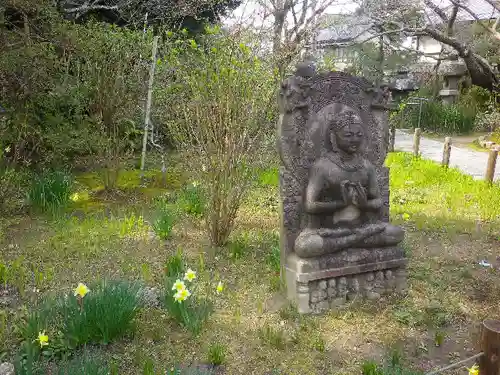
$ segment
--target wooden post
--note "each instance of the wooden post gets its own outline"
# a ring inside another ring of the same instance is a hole
[[[449,166],[451,149],[452,142],[451,137],[446,137],[445,139],[443,151],[442,165],[446,167],[446,168]]]
[[[156,59],[158,44],[159,36],[155,36],[153,40],[152,57],[148,86],[145,119],[143,141],[143,145],[141,159],[141,163],[140,167],[141,171],[144,171],[146,154],[147,146],[148,133],[150,121],[151,107],[153,86],[154,78],[156,63]]]
[[[496,163],[497,158],[498,154],[498,150],[494,149],[495,150],[490,150],[487,167],[485,179],[487,182],[492,183],[494,178]]]
[[[415,128],[414,136],[413,151],[414,156],[417,157],[419,156],[419,149],[421,134],[421,129],[419,128]]]
[[[500,375],[500,320],[488,319],[483,321],[481,339],[481,349],[484,354],[480,359],[479,364],[479,374],[484,375]]]
[[[390,131],[389,148],[389,152],[394,152],[395,143],[395,139],[396,129],[395,124],[391,124]]]

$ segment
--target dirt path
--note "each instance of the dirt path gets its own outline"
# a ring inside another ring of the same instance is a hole
[[[470,175],[477,179],[483,179],[485,173],[488,157],[488,153],[473,150],[461,147],[452,146],[450,161],[450,166],[456,167],[465,173]],[[442,162],[443,142],[427,138],[422,137],[420,143],[420,152],[423,157],[438,162]],[[413,136],[414,135],[398,129],[396,133],[395,148],[397,150],[411,152],[413,149]],[[495,174],[495,180],[500,180],[500,166],[497,166]]]

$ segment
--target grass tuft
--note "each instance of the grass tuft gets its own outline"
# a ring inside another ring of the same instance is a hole
[[[104,281],[98,284],[93,285],[87,295],[83,298],[75,297],[72,293],[56,299],[49,299],[37,309],[29,313],[19,330],[25,342],[25,355],[33,351],[46,357],[59,356],[78,347],[91,343],[96,344],[106,344],[133,331],[134,327],[134,320],[140,306],[139,289],[138,284],[114,281]],[[40,332],[45,332],[49,338],[49,345],[40,350],[36,340]]]
[[[160,209],[157,217],[153,225],[153,229],[157,236],[162,239],[166,239],[170,237],[177,218],[175,213],[170,207],[166,206]]]
[[[218,366],[224,363],[226,359],[226,355],[227,349],[225,345],[220,343],[213,343],[209,345],[207,357],[209,363],[215,366]]]
[[[90,292],[81,300],[72,295],[65,297],[59,301],[58,311],[61,315],[63,336],[70,347],[77,347],[88,343],[107,344],[113,340],[123,336],[134,329],[134,321],[140,305],[139,285],[125,282],[105,281],[92,287]]]
[[[34,178],[28,194],[28,202],[35,208],[45,212],[52,212],[66,205],[70,199],[72,184],[72,178],[67,174],[60,171],[55,171],[51,172],[46,172]]]
[[[367,361],[362,364],[362,375],[423,375],[423,373],[419,371],[412,370],[404,367],[400,353],[394,350],[390,359],[385,364],[381,365],[375,362],[371,361]]]
[[[181,191],[177,199],[177,204],[180,209],[187,214],[197,217],[201,217],[205,214],[206,198],[204,192],[201,185],[197,183],[192,183],[184,186]]]
[[[275,328],[267,324],[259,329],[258,333],[259,337],[262,342],[280,350],[284,350],[286,346],[286,338],[283,329],[279,328]]]
[[[266,258],[266,262],[272,272],[280,274],[281,265],[281,261],[280,258],[281,258],[279,245],[273,244]]]

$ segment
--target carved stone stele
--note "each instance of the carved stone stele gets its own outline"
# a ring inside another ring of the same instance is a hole
[[[308,64],[300,64],[294,76],[283,81],[280,99],[280,117],[278,125],[280,159],[280,192],[282,204],[281,227],[281,264],[286,280],[288,297],[295,302],[300,313],[318,312],[340,307],[349,299],[360,296],[371,300],[388,293],[404,292],[406,259],[400,244],[404,235],[403,229],[389,224],[389,173],[384,165],[389,139],[387,96],[385,91],[376,89],[366,80],[338,72],[317,75]]]

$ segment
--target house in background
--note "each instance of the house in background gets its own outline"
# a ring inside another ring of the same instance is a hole
[[[429,36],[417,36],[412,39],[411,47],[423,53],[419,58],[419,62],[424,62],[435,63],[436,60],[431,57],[438,56],[441,52],[442,48],[447,49],[451,47],[442,44]],[[474,39],[473,27],[477,20],[475,17],[460,7],[454,26],[454,36],[462,42],[473,43]],[[479,20],[484,21],[492,21],[496,20],[500,14],[494,7],[485,0],[468,0],[466,3],[467,7],[472,10]],[[440,28],[445,27],[441,18],[430,9],[426,9],[424,13],[425,21]],[[446,0],[433,0],[433,2],[443,10],[446,14],[450,14],[453,4]]]
[[[313,36],[311,41],[306,47],[306,51],[310,53],[318,59],[327,58],[331,60],[337,70],[343,70],[352,65],[357,56],[357,52],[352,43],[361,44],[374,35],[372,29],[373,24],[371,20],[366,17],[361,17],[355,14],[324,14],[320,20],[320,24],[329,25],[322,28],[319,28]]]
[[[328,55],[335,64],[336,69],[343,70],[354,62],[356,55],[356,49],[352,47],[353,43],[361,44],[368,39],[377,46],[379,38],[373,38],[375,34],[373,22],[366,16],[360,15],[356,11],[351,14],[336,14],[324,15],[320,20],[320,25],[325,24],[313,36],[311,41],[305,48],[319,59]],[[422,53],[416,58],[416,62],[427,63],[436,63],[435,57],[439,56],[443,44],[428,36],[417,36],[403,41],[402,45],[407,48],[409,47]],[[454,26],[454,36],[463,42],[474,43],[473,27],[477,20],[465,10],[460,8]],[[485,0],[467,0],[466,4],[481,21],[495,20],[500,14],[494,7]],[[439,29],[445,27],[441,18],[430,8],[424,8],[423,15],[425,21]],[[431,0],[448,15],[451,11],[452,4],[449,0]],[[389,37],[384,37],[385,43],[389,42]],[[450,47],[444,46],[445,50]]]

